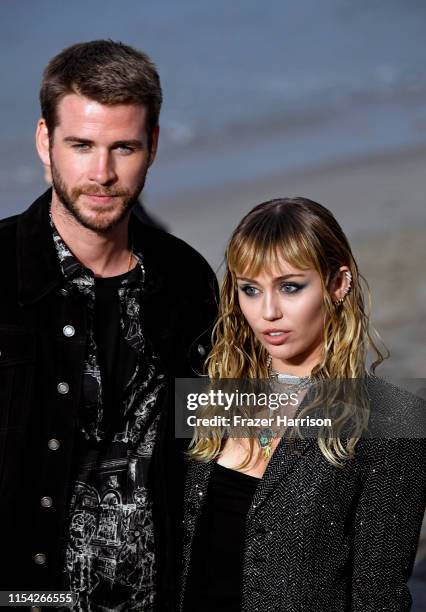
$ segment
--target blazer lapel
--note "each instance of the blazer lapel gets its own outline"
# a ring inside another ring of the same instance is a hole
[[[317,442],[316,438],[301,439],[297,438],[290,440],[284,436],[273,453],[266,470],[256,489],[250,509],[248,513],[247,518],[251,517],[265,501],[269,495],[273,492],[280,482],[284,480],[298,464],[303,454]]]
[[[270,460],[266,470],[256,489],[247,517],[250,518],[265,501],[278,485],[282,481],[295,469],[304,454],[317,443],[318,437],[310,435],[304,438],[297,435],[290,439],[289,430],[284,433]],[[305,396],[299,404],[296,411],[294,418],[301,416],[305,408],[309,406],[311,401],[316,397],[314,389],[309,388]],[[301,426],[300,430],[303,436],[304,431],[310,433]]]

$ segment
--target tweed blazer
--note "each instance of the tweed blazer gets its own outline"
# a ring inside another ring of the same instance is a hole
[[[297,440],[292,450],[284,436],[273,454],[263,477],[259,482],[246,519],[242,593],[242,612],[405,612],[411,609],[411,596],[406,584],[412,570],[425,506],[426,488],[426,441],[423,437],[391,439],[361,439],[356,448],[356,455],[342,468],[335,467],[325,459],[315,438]],[[182,584],[179,610],[184,610],[185,590],[191,568],[191,551],[214,463],[189,460],[185,494]],[[424,402],[415,396],[375,377],[369,377],[368,390],[372,409],[380,403],[400,411],[424,410]]]

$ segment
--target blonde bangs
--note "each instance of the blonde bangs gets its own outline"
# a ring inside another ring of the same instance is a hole
[[[315,251],[314,245],[310,245],[304,236],[300,236],[287,231],[273,232],[266,236],[261,231],[256,235],[239,235],[228,247],[227,255],[228,269],[235,275],[248,276],[253,278],[264,272],[272,274],[281,269],[283,260],[291,266],[300,269],[317,269],[318,263],[312,255]]]

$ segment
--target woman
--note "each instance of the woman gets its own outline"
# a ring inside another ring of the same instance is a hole
[[[187,477],[181,611],[208,611],[369,612],[410,610],[411,598],[406,583],[411,573],[425,505],[425,440],[384,435],[362,438],[369,416],[385,411],[386,419],[418,409],[422,401],[366,372],[367,349],[376,354],[373,370],[384,358],[371,336],[358,269],[345,234],[329,210],[303,197],[265,201],[246,215],[232,235],[227,252],[219,315],[208,362],[209,379],[269,379],[297,393],[299,414],[306,409],[306,393],[321,399],[315,392],[315,386],[350,379],[359,383],[355,402],[346,400],[330,434],[311,437],[276,434],[270,429],[261,429],[255,436],[238,438],[224,427],[212,431],[196,430],[193,440]]]

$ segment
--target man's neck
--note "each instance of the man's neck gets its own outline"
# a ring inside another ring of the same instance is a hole
[[[117,276],[126,272],[130,269],[131,257],[128,246],[128,235],[129,215],[118,225],[106,233],[98,233],[83,226],[71,215],[57,199],[53,197],[51,206],[52,220],[59,234],[73,254],[84,266],[92,271],[96,277],[108,277]]]

